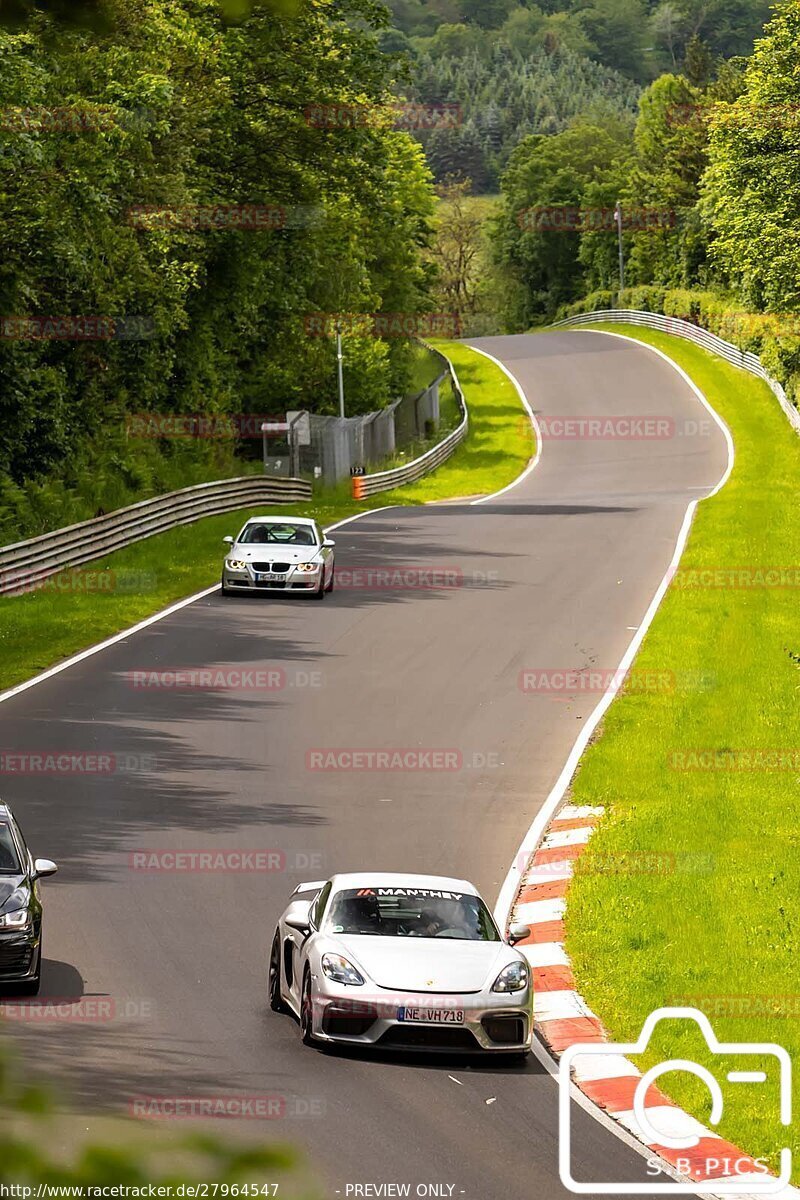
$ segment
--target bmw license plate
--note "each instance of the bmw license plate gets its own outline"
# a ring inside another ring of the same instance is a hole
[[[459,1025],[464,1023],[464,1010],[456,1009],[435,1009],[406,1006],[398,1009],[398,1021],[431,1024],[452,1024]]]
[[[266,573],[256,573],[255,578],[257,582],[264,582],[279,581],[285,579],[285,575],[272,572]]]

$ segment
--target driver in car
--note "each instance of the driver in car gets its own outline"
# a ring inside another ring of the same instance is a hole
[[[384,928],[383,919],[377,901],[374,897],[347,897],[342,899],[336,911],[336,931],[354,934],[365,933],[382,933]]]

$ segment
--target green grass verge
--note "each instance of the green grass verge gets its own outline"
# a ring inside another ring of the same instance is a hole
[[[671,585],[637,659],[635,669],[675,672],[676,689],[659,694],[625,694],[610,707],[601,735],[585,754],[571,793],[574,804],[604,804],[607,812],[578,867],[568,906],[567,943],[579,990],[616,1040],[634,1040],[648,1014],[662,1005],[686,1004],[705,1011],[721,1041],[778,1043],[800,1060],[800,916],[799,762],[788,770],[676,770],[674,755],[696,750],[797,749],[800,646],[797,588],[686,587],[692,570],[715,568],[796,568],[800,561],[800,520],[797,503],[800,444],[766,385],[688,343],[665,335],[609,325],[664,350],[691,375],[734,434],[737,463],[724,490],[699,505],[678,579]],[[727,1105],[718,1132],[753,1155],[766,1156],[774,1169],[779,1146],[800,1147],[800,1126],[780,1130],[775,1063],[765,1059],[771,1085],[729,1085],[717,1068]],[[688,1024],[664,1025],[640,1065],[649,1067],[666,1058],[687,1058],[714,1067]],[[668,1074],[660,1083],[668,1094],[706,1124],[711,1101],[702,1082],[686,1074]]]
[[[237,531],[253,509],[204,519],[143,541],[76,570],[53,578],[46,588],[23,596],[0,596],[0,690],[13,686],[68,656],[143,619],[183,597],[215,583],[221,568],[224,536]],[[310,510],[325,526],[355,513],[390,504],[408,505],[500,490],[521,472],[533,452],[533,432],[521,418],[522,408],[513,386],[496,366],[460,343],[439,343],[454,362],[470,407],[470,432],[464,444],[438,471],[416,484],[380,494],[360,504],[351,499],[349,482],[322,495],[303,509],[292,506],[280,510],[295,514]],[[80,586],[90,583],[98,590],[82,591]]]

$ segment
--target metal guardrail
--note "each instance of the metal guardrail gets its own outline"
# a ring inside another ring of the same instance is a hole
[[[410,463],[385,471],[354,477],[352,482],[354,499],[363,499],[378,493],[417,481],[446,461],[467,435],[469,423],[467,405],[454,367],[448,358],[439,351],[423,342],[425,346],[441,359],[445,367],[445,373],[450,377],[462,417],[460,424],[436,445]]]
[[[598,321],[638,325],[685,338],[722,357],[731,364],[761,378],[771,389],[796,433],[800,434],[800,414],[788,398],[781,384],[772,378],[766,370],[757,355],[746,351],[693,323],[677,318],[636,310],[599,310],[589,313],[576,315],[554,323],[554,327],[572,326],[598,322]]]
[[[91,561],[138,541],[201,518],[264,503],[291,503],[311,499],[311,484],[301,479],[271,478],[254,475],[206,483],[189,487],[144,501],[96,518],[0,548],[0,594],[30,590],[40,581],[66,568]]]

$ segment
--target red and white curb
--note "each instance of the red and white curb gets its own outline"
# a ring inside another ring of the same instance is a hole
[[[555,1061],[574,1044],[610,1042],[606,1029],[578,992],[565,948],[564,916],[575,863],[587,847],[596,826],[604,812],[603,808],[565,804],[558,810],[526,864],[511,910],[511,922],[529,925],[531,935],[517,944],[532,968],[536,1029]],[[664,1174],[686,1183],[701,1185],[703,1195],[715,1196],[714,1184],[752,1184],[761,1196],[766,1195],[764,1170],[747,1154],[700,1123],[652,1085],[645,1094],[644,1111],[648,1125],[668,1138],[699,1138],[691,1149],[673,1149],[648,1136],[633,1111],[634,1095],[643,1073],[623,1054],[576,1054],[572,1063],[572,1080],[585,1097],[632,1135],[668,1168]],[[782,1200],[800,1196],[800,1190],[787,1186],[768,1193]]]

